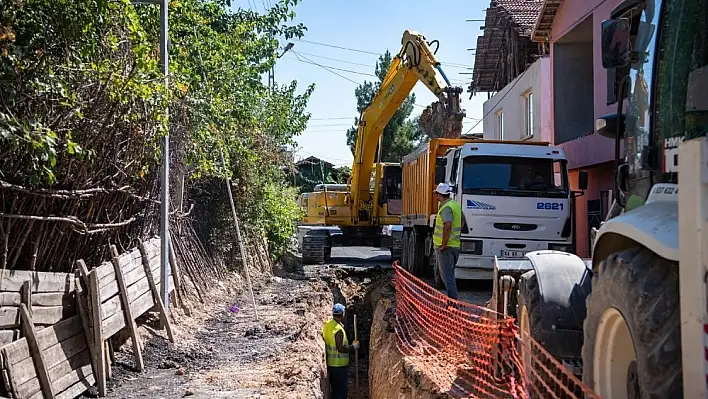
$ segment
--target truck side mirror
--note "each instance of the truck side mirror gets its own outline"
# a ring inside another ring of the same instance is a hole
[[[613,19],[602,21],[601,34],[602,62],[603,67],[607,69],[612,68],[617,68],[626,67],[629,63],[631,55],[630,36],[631,24],[628,18]]]
[[[599,135],[607,138],[614,139],[618,138],[620,139],[624,138],[624,134],[625,114],[623,114],[618,118],[616,113],[612,113],[603,116],[597,119],[595,123],[595,130]],[[618,123],[619,125],[619,137],[617,135]]]
[[[588,172],[584,170],[580,170],[578,176],[578,186],[579,190],[583,191],[587,190],[588,184]]]

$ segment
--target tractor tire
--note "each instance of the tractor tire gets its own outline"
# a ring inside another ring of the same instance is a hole
[[[549,339],[547,330],[545,338],[543,329],[544,321],[542,311],[544,299],[540,287],[536,270],[525,272],[519,279],[518,300],[516,312],[519,328],[520,339],[518,350],[527,380],[529,398],[536,399],[545,399],[538,394],[549,387],[555,391],[560,392],[560,398],[569,399],[583,397],[582,389],[571,382],[564,387],[575,394],[571,396],[558,387],[558,382],[550,376],[538,382],[538,370],[545,366],[552,373],[557,376],[567,372],[559,369],[545,360],[546,355],[532,343],[531,339],[541,346],[545,346],[544,340]],[[537,389],[530,388],[533,384]],[[549,320],[545,320],[547,326]],[[564,377],[559,379],[563,381]]]
[[[683,398],[681,343],[679,301],[679,274],[678,263],[666,260],[644,247],[634,247],[611,255],[600,263],[599,270],[592,278],[592,292],[586,300],[587,316],[584,323],[583,368],[583,381],[601,397],[654,399]]]
[[[413,229],[410,236],[410,258],[409,260],[411,273],[417,277],[423,277],[425,270],[425,239],[420,230]]]

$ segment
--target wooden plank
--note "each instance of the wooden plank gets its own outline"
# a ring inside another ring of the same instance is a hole
[[[75,305],[69,306],[38,307],[33,307],[32,319],[36,325],[53,325],[59,322],[59,321],[67,319],[76,315],[77,313]]]
[[[135,358],[136,368],[137,371],[142,371],[144,366],[143,361],[140,341],[136,325],[130,307],[130,303],[126,286],[123,279],[123,276],[120,264],[118,260],[118,253],[114,244],[110,248],[117,281],[119,286],[119,293],[121,296],[122,306],[126,324],[129,330],[133,344],[133,349]]]
[[[51,379],[54,392],[62,392],[79,381],[93,375],[88,351],[85,350],[65,360],[51,369],[49,373]],[[33,395],[38,392],[40,387],[37,378],[33,378],[20,385],[17,392],[22,395],[21,397],[34,397]]]
[[[106,371],[105,369],[106,375],[108,380],[112,379],[112,363],[110,357],[110,352],[109,348],[110,342],[110,337],[108,340],[104,341],[106,357],[105,363]]]
[[[81,322],[82,328],[88,349],[93,372],[95,375],[95,368],[96,366],[94,362],[95,356],[95,349],[93,343],[92,345],[94,335],[93,328],[90,323],[91,317],[88,307],[89,307],[88,302],[89,300],[81,284],[76,284],[76,300],[78,307],[78,311]]]
[[[89,312],[91,316],[94,336],[91,344],[94,348],[93,359],[95,376],[98,387],[99,395],[106,396],[106,391],[105,356],[103,343],[104,339],[102,325],[102,313],[100,292],[98,286],[98,274],[94,271],[89,274],[89,291],[90,305]]]
[[[25,304],[20,304],[20,310],[22,321],[22,330],[27,342],[40,384],[41,390],[45,397],[50,398],[54,398],[54,393],[49,376],[48,369],[46,365],[43,352],[39,346],[34,325],[28,310]]]
[[[32,293],[31,285],[29,280],[24,282],[20,291],[21,301],[21,303],[25,304],[27,307],[29,314],[32,315],[31,299]]]
[[[60,393],[56,397],[56,399],[73,399],[80,395],[94,385],[95,381],[95,377],[93,374],[87,376],[66,390]]]
[[[125,319],[122,312],[118,312],[113,315],[103,320],[102,323],[103,334],[106,336],[112,336],[123,328],[125,327]],[[151,291],[146,291],[143,295],[130,304],[132,314],[137,318],[155,306]]]
[[[20,323],[20,313],[18,307],[0,307],[0,328],[6,329],[18,327]]]
[[[39,347],[44,350],[61,342],[79,333],[80,329],[79,324],[72,319],[68,319],[60,322],[51,327],[43,329],[37,332],[37,338]],[[6,355],[7,365],[14,365],[30,357],[29,349],[26,340],[18,340],[2,348]]]
[[[142,242],[139,242],[139,246],[140,250],[143,255],[143,265],[154,301],[159,313],[163,325],[168,335],[169,340],[174,343],[174,338],[171,325],[167,313],[161,300],[161,297],[154,280],[151,272],[149,263]]]
[[[124,274],[124,282],[127,287],[129,287],[142,279],[146,277],[146,271],[142,267],[140,263],[139,265],[140,267],[133,270]]]
[[[101,306],[102,310],[103,320],[105,320],[117,314],[122,313],[121,302],[121,298],[119,295],[115,295],[107,301],[103,302]]]
[[[1,369],[1,374],[5,391],[8,395],[8,396],[12,396],[12,388],[10,384],[10,378],[8,374],[6,369]]]
[[[108,283],[104,286],[100,288],[100,294],[103,301],[105,301],[111,298],[117,294],[119,290],[118,282],[114,280]],[[123,276],[123,280],[127,288],[131,286],[145,277],[145,271],[141,269],[135,269]],[[148,285],[145,285],[144,289],[148,289]],[[112,275],[115,276],[115,273]]]
[[[151,309],[156,305],[155,299],[151,291],[146,291],[142,296],[134,301],[131,305],[131,309],[134,315],[142,315]],[[159,298],[157,300],[159,303]]]
[[[173,245],[169,245],[169,257],[171,269],[171,272],[174,277],[175,285],[175,297],[177,302],[180,307],[184,307],[181,294],[181,274],[177,260]]]
[[[20,292],[0,292],[0,307],[11,306],[18,306],[21,302]]]
[[[15,341],[15,340],[19,339],[19,330],[13,329],[11,330],[0,330],[0,347],[1,347]]]
[[[52,293],[33,293],[31,298],[31,302],[33,306],[45,306],[49,307],[54,306],[73,306],[75,303],[75,295],[72,291],[71,293],[54,292]]]
[[[99,280],[100,280],[106,276],[113,273],[114,271],[113,267],[112,262],[108,261],[109,262],[104,262],[98,267],[91,271],[96,273]]]
[[[115,314],[121,312],[122,306],[121,295],[115,295],[101,305],[102,307],[103,320],[109,318]],[[149,283],[147,277],[143,276],[143,279],[128,287],[128,297],[131,303],[145,293],[150,291]],[[133,316],[140,317],[139,313]]]
[[[119,257],[119,262],[124,275],[142,266],[142,261],[141,254],[137,248],[132,251],[128,253],[124,254]]]
[[[38,272],[14,270],[5,270],[0,271],[0,291],[13,292],[19,292],[25,280],[31,282],[32,292],[72,292],[74,289],[73,275],[66,273],[58,273]]]

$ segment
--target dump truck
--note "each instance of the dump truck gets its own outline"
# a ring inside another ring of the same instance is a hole
[[[708,398],[708,199],[708,3],[704,0],[635,0],[622,2],[601,25],[602,65],[615,73],[616,112],[596,120],[596,133],[614,140],[616,169],[613,205],[606,219],[593,235],[591,260],[584,260],[571,253],[556,251],[538,251],[526,254],[524,260],[499,260],[495,269],[498,277],[490,307],[518,318],[521,346],[527,349],[532,338],[577,374],[602,398]],[[534,368],[529,351],[522,353],[523,368]]]
[[[582,195],[582,191],[572,192],[568,179],[567,163],[563,150],[543,142],[482,140],[478,139],[449,139],[435,138],[424,144],[403,159],[403,199],[401,221],[403,227],[401,265],[418,277],[432,270],[436,286],[442,287],[442,282],[434,262],[432,236],[438,205],[434,190],[438,183],[445,182],[453,189],[452,198],[462,206],[464,220],[461,238],[461,253],[455,269],[455,278],[489,280],[493,274],[494,257],[522,259],[526,253],[541,249],[552,249],[568,251],[573,250],[573,210],[575,197]],[[587,175],[582,173],[580,185],[583,190],[587,184]]]

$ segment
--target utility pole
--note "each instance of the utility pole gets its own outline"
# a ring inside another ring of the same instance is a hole
[[[160,210],[160,226],[161,248],[160,262],[161,266],[161,297],[165,310],[168,310],[169,304],[169,283],[168,274],[170,269],[169,262],[169,156],[169,109],[167,104],[165,111],[165,115],[167,122],[167,130],[164,136],[162,146],[161,189]],[[131,0],[131,4],[139,4],[160,5],[160,62],[167,94],[169,92],[169,84],[168,77],[169,73],[168,50],[168,0]]]
[[[269,72],[268,79],[268,86],[272,89],[270,90],[274,90],[275,86],[275,66],[274,64]],[[290,42],[289,41],[281,53],[277,56],[277,59],[281,58],[282,56],[294,47],[294,43]]]

